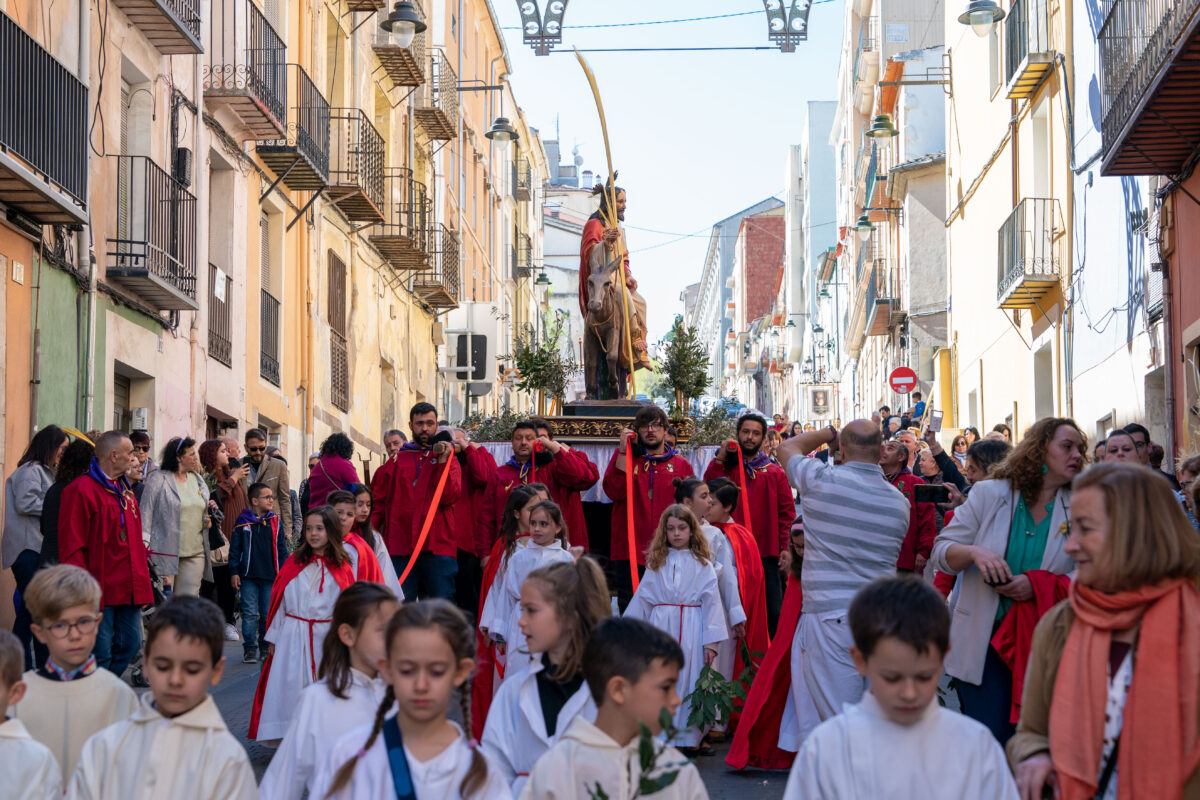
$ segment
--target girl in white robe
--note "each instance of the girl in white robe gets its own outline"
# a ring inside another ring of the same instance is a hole
[[[494,582],[492,592],[495,596],[492,617],[488,625],[490,635],[506,658],[505,677],[517,673],[531,662],[519,621],[521,616],[521,586],[532,571],[551,564],[571,562],[574,558],[566,548],[566,526],[561,510],[553,501],[546,500],[535,504],[529,513],[530,536],[528,545],[514,552],[508,562],[503,581],[498,592]]]
[[[624,615],[648,621],[676,638],[685,654],[685,663],[679,674],[678,691],[683,700],[675,715],[674,726],[679,732],[671,742],[675,747],[698,748],[704,732],[686,724],[691,711],[689,697],[704,665],[712,665],[717,655],[717,645],[730,637],[720,597],[717,578],[707,540],[694,514],[684,506],[675,503],[664,511],[646,556],[646,571]]]
[[[526,645],[535,660],[503,683],[491,706],[480,744],[490,763],[511,786],[513,797],[519,796],[537,760],[554,745],[577,716],[594,722],[597,710],[583,675],[583,654],[595,625],[610,615],[610,598],[603,572],[593,559],[583,558],[570,563],[558,563],[532,571],[522,585],[520,627],[525,631]]]
[[[386,586],[393,591],[399,601],[404,598],[400,583],[385,542],[380,534],[371,527],[370,520],[373,507],[373,494],[368,486],[358,483],[350,490],[354,494],[356,512],[354,529],[372,548],[380,565]]]
[[[386,653],[380,668],[388,687],[371,723],[354,729],[337,740],[323,760],[310,797],[343,800],[374,800],[401,794],[443,800],[511,800],[510,789],[498,771],[491,767],[481,749],[467,740],[462,728],[445,718],[454,693],[458,689],[465,729],[471,728],[470,675],[474,667],[475,633],[461,611],[445,600],[427,600],[402,606],[389,622],[385,633]],[[396,714],[388,716],[394,702]]]
[[[261,800],[288,800],[301,797],[307,788],[311,797],[316,770],[330,743],[354,728],[371,722],[387,689],[378,674],[378,662],[386,657],[384,634],[388,621],[399,607],[391,587],[365,582],[356,582],[340,595],[333,610],[330,635],[325,638],[319,672],[321,679],[301,691],[293,719],[262,780],[259,790]]]

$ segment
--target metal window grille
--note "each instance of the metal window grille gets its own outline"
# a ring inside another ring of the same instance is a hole
[[[330,371],[331,403],[336,407],[344,411],[349,411],[349,371],[347,341],[346,266],[334,253],[329,252],[329,274],[328,317],[331,330],[331,348]]]
[[[279,324],[280,302],[265,289],[261,291],[260,306],[260,376],[276,386],[281,386],[279,360]]]
[[[227,366],[232,366],[231,317],[231,303],[232,279],[215,265],[210,263],[209,276],[209,289],[208,348],[209,356]]]

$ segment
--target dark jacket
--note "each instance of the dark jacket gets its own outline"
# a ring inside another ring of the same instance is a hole
[[[43,566],[59,564],[59,557],[58,526],[61,497],[63,491],[68,484],[62,481],[55,481],[46,492],[42,507],[42,515],[40,519],[40,528],[43,539],[39,563],[39,567]]]
[[[257,517],[251,509],[245,509],[238,518],[233,529],[230,542],[229,566],[232,573],[243,578],[273,581],[280,566],[287,558],[287,531],[282,527],[280,517],[273,512],[269,512],[261,518]]]
[[[959,469],[956,460],[952,457],[943,451],[934,455],[935,460],[941,472],[944,483],[951,483],[961,492],[966,493],[968,486],[966,480],[961,473]]]

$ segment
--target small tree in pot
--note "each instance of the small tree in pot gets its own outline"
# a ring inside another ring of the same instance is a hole
[[[684,324],[681,316],[677,316],[671,330],[664,339],[666,343],[660,370],[664,377],[664,383],[672,390],[674,395],[671,411],[672,416],[677,418],[685,415],[692,401],[699,397],[709,385],[709,354],[699,339],[695,329]]]

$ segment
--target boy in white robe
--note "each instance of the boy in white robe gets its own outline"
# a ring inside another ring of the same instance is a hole
[[[949,641],[949,613],[940,595],[917,577],[878,579],[858,592],[849,609],[849,623],[855,644],[851,651],[858,672],[869,680],[869,690],[860,701],[818,726],[804,743],[794,763],[785,792],[785,800],[891,797],[900,796],[934,800],[976,798],[1018,800],[1018,793],[1002,749],[986,727],[960,713],[945,709],[937,701],[937,687]]]
[[[132,718],[111,726],[91,737],[85,744],[66,796],[71,800],[256,800],[258,795],[254,774],[243,746],[229,731],[207,689],[218,684],[223,671],[224,621],[221,610],[209,600],[176,594],[158,609],[148,624],[144,657],[145,673],[151,686]]]
[[[639,619],[612,617],[601,622],[593,631],[583,659],[586,680],[597,707],[595,723],[577,716],[558,741],[535,765],[521,794],[521,800],[554,800],[600,796],[600,790],[611,800],[629,800],[636,793],[643,778],[658,779],[674,774],[669,784],[651,795],[657,800],[706,800],[708,796],[697,769],[672,747],[654,741],[655,757],[653,767],[643,775],[639,761],[640,725],[644,725],[653,737],[661,733],[660,715],[664,709],[672,716],[682,702],[675,688],[684,658],[680,645],[670,635]]]
[[[5,718],[0,727],[0,764],[3,768],[4,797],[14,800],[56,800],[61,797],[61,778],[58,766],[53,754],[46,746],[32,739],[20,720]],[[21,679],[24,660],[24,651],[20,640],[8,630],[0,630],[0,707],[8,708],[9,703],[17,703],[25,693],[25,684]]]

